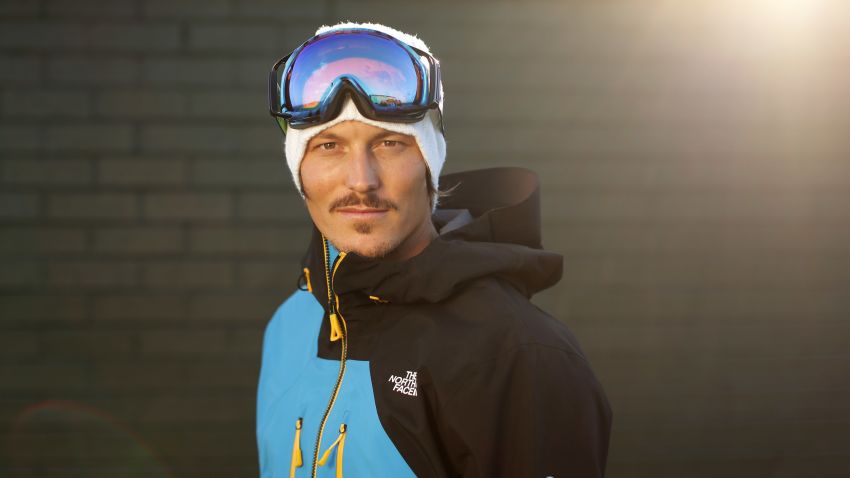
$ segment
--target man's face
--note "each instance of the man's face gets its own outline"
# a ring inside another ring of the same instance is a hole
[[[300,168],[301,180],[309,212],[318,229],[340,250],[368,257],[384,257],[400,260],[418,254],[436,234],[430,219],[431,210],[426,180],[426,164],[413,136],[393,132],[357,121],[344,121],[315,135],[308,144]]]

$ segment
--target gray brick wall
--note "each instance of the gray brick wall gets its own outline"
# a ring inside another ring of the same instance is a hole
[[[538,171],[543,183],[544,243],[565,256],[564,280],[534,300],[570,325],[579,337],[611,399],[615,414],[608,477],[837,477],[850,475],[850,390],[850,300],[850,196],[848,51],[847,6],[836,0],[777,5],[754,2],[568,1],[439,2],[218,0],[0,0],[0,476],[255,477],[254,400],[263,325],[295,284],[298,259],[309,236],[309,220],[283,161],[280,133],[265,111],[266,77],[269,66],[321,24],[344,19],[381,21],[420,35],[442,59],[446,89],[448,172],[497,165],[522,165]]]

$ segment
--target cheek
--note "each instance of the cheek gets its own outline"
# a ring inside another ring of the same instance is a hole
[[[398,166],[391,171],[388,176],[394,178],[393,182],[395,186],[395,193],[402,197],[406,207],[417,207],[423,202],[428,202],[427,194],[426,175],[426,167],[423,159],[419,156],[412,156],[414,157],[396,163]]]
[[[321,201],[326,194],[329,188],[329,180],[330,176],[326,168],[322,168],[319,160],[304,158],[300,167],[300,178],[303,191],[309,200],[316,201]]]

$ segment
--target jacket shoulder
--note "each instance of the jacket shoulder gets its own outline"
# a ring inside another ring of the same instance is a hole
[[[282,370],[290,370],[304,364],[310,357],[311,345],[315,343],[313,339],[318,332],[323,315],[323,309],[309,292],[297,290],[278,306],[264,329],[260,378],[260,392],[276,394],[288,387],[288,381],[281,381],[280,377],[290,377],[288,373],[281,373]]]
[[[279,304],[266,324],[264,334],[264,341],[266,342],[272,339],[284,329],[297,326],[296,322],[303,323],[306,321],[298,321],[297,317],[308,315],[315,315],[317,312],[322,313],[322,309],[313,296],[308,292],[300,290],[296,290],[287,297],[284,301]]]
[[[556,349],[574,355],[583,360],[587,360],[577,339],[566,324],[535,305],[519,291],[508,283],[497,278],[487,278],[473,282],[447,304],[457,321],[468,322],[477,332],[468,345],[479,345],[478,354],[482,356],[498,355],[507,350],[538,346]]]

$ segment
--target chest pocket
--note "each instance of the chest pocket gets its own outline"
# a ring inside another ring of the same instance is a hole
[[[322,467],[328,464],[330,458],[335,470],[335,478],[343,478],[343,464],[345,441],[347,433],[347,426],[344,422],[339,425],[337,438],[330,444],[319,458],[317,462],[317,467]],[[292,454],[290,462],[290,478],[296,478],[296,469],[304,467],[304,459],[301,441],[302,439],[303,417],[299,417],[296,421],[295,426],[295,432],[293,441]]]

